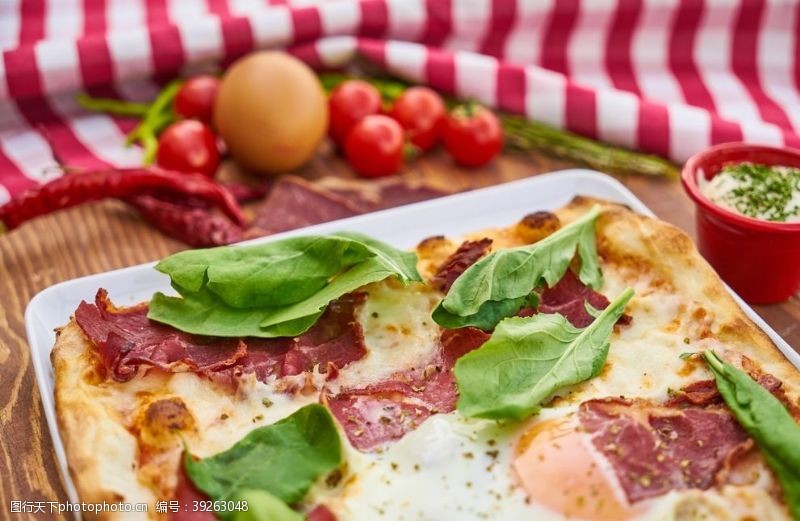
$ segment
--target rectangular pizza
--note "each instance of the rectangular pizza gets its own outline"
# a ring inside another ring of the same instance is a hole
[[[510,227],[480,230],[463,237],[423,237],[415,251],[400,251],[374,238],[352,233],[287,238],[262,244],[180,252],[160,262],[156,268],[169,276],[174,291],[132,307],[116,307],[101,287],[94,302],[82,302],[67,325],[59,330],[52,356],[57,414],[72,477],[82,502],[147,505],[143,512],[108,511],[94,514],[98,519],[327,521],[388,520],[767,520],[800,519],[800,380],[796,369],[737,305],[686,235],[673,226],[606,201],[579,197],[555,212],[532,212]]]

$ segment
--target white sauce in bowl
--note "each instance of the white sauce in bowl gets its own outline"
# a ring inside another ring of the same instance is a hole
[[[781,166],[772,166],[745,163],[725,167],[709,181],[701,170],[697,172],[697,180],[701,193],[711,202],[723,208],[738,214],[767,221],[793,223],[800,222],[800,169]]]

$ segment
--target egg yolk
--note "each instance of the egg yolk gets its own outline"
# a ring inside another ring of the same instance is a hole
[[[569,417],[537,423],[523,434],[518,444],[512,467],[521,485],[528,495],[531,501],[573,518],[595,521],[624,520],[634,518],[643,513],[641,508],[629,504],[609,465],[593,447],[589,436],[582,432],[576,417]]]

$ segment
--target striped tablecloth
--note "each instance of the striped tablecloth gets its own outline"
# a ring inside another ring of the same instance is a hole
[[[58,164],[74,167],[139,164],[141,151],[121,145],[132,121],[84,112],[75,103],[76,91],[135,100],[151,100],[162,83],[176,76],[217,69],[253,48],[285,48],[317,67],[337,67],[357,58],[368,60],[396,75],[595,138],[662,155],[679,162],[710,144],[738,140],[800,147],[800,3],[796,0],[349,0],[274,2],[259,0],[0,0],[0,203],[36,183],[61,174]]]

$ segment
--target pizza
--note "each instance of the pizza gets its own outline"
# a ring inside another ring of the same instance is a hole
[[[101,288],[94,302],[83,302],[59,333],[52,354],[57,415],[73,481],[83,502],[146,503],[147,513],[97,513],[101,519],[440,520],[586,519],[775,520],[797,518],[800,489],[799,413],[800,383],[796,369],[740,309],[685,233],[670,225],[606,201],[580,197],[555,212],[534,212],[509,227],[480,230],[462,237],[428,236],[410,253],[357,234],[294,238],[265,244],[181,252],[159,263],[179,295],[155,294],[150,302],[118,308]]]

